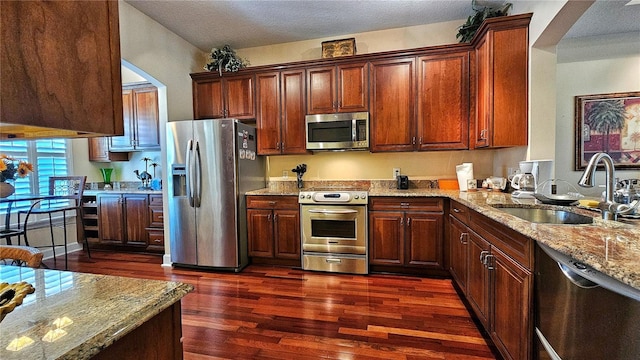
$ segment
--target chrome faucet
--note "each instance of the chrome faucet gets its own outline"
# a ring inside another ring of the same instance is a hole
[[[595,172],[600,161],[604,164],[606,173],[605,196],[605,201],[600,203],[600,208],[602,212],[602,218],[609,220],[616,220],[618,212],[618,204],[614,202],[615,180],[615,168],[613,160],[607,153],[600,152],[595,154],[590,160],[581,178],[578,183],[581,187],[593,187],[594,185]]]

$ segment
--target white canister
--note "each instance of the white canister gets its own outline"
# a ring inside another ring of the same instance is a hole
[[[461,191],[467,191],[468,187],[468,180],[474,179],[473,168],[473,163],[465,163],[456,166],[456,170],[458,181],[459,187]]]

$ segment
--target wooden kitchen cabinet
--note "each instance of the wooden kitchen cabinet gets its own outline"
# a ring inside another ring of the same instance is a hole
[[[122,90],[124,129],[124,135],[112,137],[98,137],[89,139],[89,160],[95,162],[128,161],[128,152],[135,151],[151,151],[160,150],[159,110],[157,88],[148,83],[123,86]]]
[[[450,150],[469,149],[469,51],[463,51],[450,53],[421,56],[417,58],[417,114],[416,118],[417,130],[417,139],[414,150]]]
[[[2,130],[2,137],[28,137],[30,133],[37,137],[74,136],[85,137],[89,134],[123,134],[118,2],[114,1],[2,1],[0,14],[2,45],[0,53],[0,87]]]
[[[88,144],[89,146],[88,151],[89,161],[96,162],[126,161],[128,161],[128,154],[123,152],[109,152],[109,137],[95,137],[88,139]]]
[[[467,257],[469,237],[469,230],[464,224],[450,214],[449,221],[449,254],[450,258],[449,263],[449,270],[453,279],[459,287],[461,291],[465,294],[467,293],[467,280],[468,274]]]
[[[192,82],[194,117],[196,119],[233,118],[244,119],[254,119],[256,115],[254,93],[254,74],[230,75],[225,73],[221,78],[217,72],[209,72],[207,73],[197,73],[191,74]]]
[[[248,253],[254,263],[294,266],[300,266],[300,219],[297,196],[247,196]]]
[[[148,227],[146,228],[148,241],[147,251],[164,253],[164,224],[163,203],[162,194],[154,194],[149,196],[149,204],[148,209],[150,222]]]
[[[369,262],[373,271],[386,271],[416,273],[445,273],[443,262],[444,258],[443,247],[443,200],[435,198],[388,198],[382,197],[370,199],[369,226]]]
[[[532,354],[533,321],[532,312],[533,275],[531,270],[533,266],[533,245],[530,239],[478,213],[472,211],[452,200],[450,208],[449,249],[451,275],[467,300],[472,310],[489,334],[504,359],[530,359]]]
[[[114,245],[118,246],[140,248],[146,249],[148,245],[148,235],[146,229],[149,225],[148,195],[144,194],[121,194],[117,193],[111,194],[100,193],[97,197],[99,234],[100,244]]]
[[[523,146],[527,145],[528,121],[528,29],[531,14],[513,17],[510,22],[500,22],[489,18],[485,21],[474,38],[473,45],[475,49],[476,117],[471,141],[474,148]]]
[[[413,151],[415,142],[415,128],[414,124],[415,109],[414,105],[415,87],[415,57],[406,57],[374,61],[370,62],[370,95],[371,99],[370,124],[370,148],[372,152],[389,151]]]
[[[367,66],[367,62],[353,62],[334,65],[311,67],[307,68],[307,110],[308,114],[319,114],[368,111],[368,103],[369,99]]]
[[[160,140],[157,87],[148,84],[143,84],[139,85],[134,85],[124,86],[122,92],[123,102],[124,136],[109,137],[109,149],[111,152],[155,150],[160,150]]]
[[[305,69],[298,70],[280,71],[261,73],[256,74],[256,90],[257,118],[256,122],[257,134],[257,152],[261,155],[288,154],[306,154],[305,117],[306,113],[305,106],[306,101],[305,86]]]

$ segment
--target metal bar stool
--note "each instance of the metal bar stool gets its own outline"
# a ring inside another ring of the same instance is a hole
[[[69,211],[76,211],[77,217],[82,224],[82,232],[87,249],[87,253],[90,259],[90,253],[88,241],[86,237],[82,220],[82,198],[86,180],[86,176],[66,176],[62,177],[49,177],[49,194],[56,197],[53,199],[41,200],[34,203],[28,211],[22,211],[18,212],[18,222],[20,225],[20,214],[26,214],[22,229],[24,232],[25,244],[30,247],[27,234],[28,225],[28,221],[31,215],[48,214],[51,239],[51,246],[37,246],[37,248],[46,247],[51,247],[53,252],[54,264],[56,260],[55,248],[56,246],[53,231],[53,226],[52,214],[58,213],[62,213],[64,240],[65,264],[65,271],[68,267],[66,213]]]

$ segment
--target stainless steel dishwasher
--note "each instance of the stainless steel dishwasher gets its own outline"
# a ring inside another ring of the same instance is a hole
[[[640,359],[640,291],[620,282],[542,244],[537,244],[535,254],[535,294],[534,298],[535,334],[534,358],[539,359],[569,360],[576,359]]]

